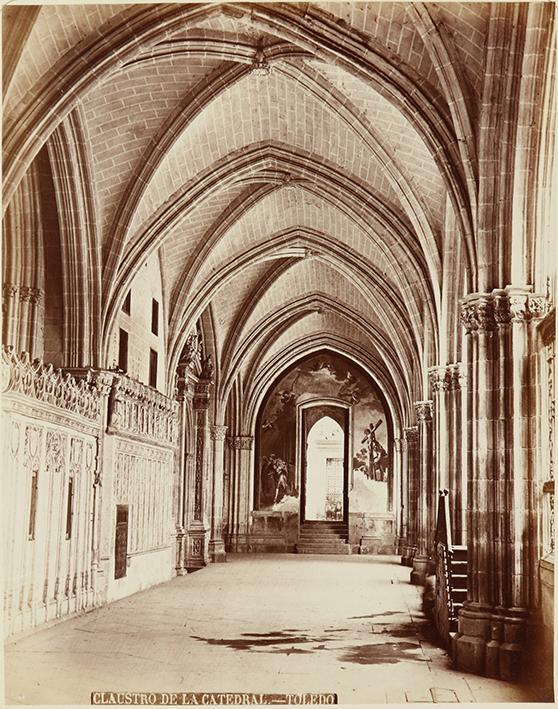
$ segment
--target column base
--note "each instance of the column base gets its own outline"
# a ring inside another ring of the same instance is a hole
[[[227,561],[226,556],[225,545],[223,540],[209,540],[209,547],[208,551],[210,560],[213,563],[222,563]]]
[[[175,571],[177,576],[183,576],[187,573],[184,565],[185,547],[185,533],[183,528],[178,528],[176,535],[176,562]]]
[[[425,556],[415,556],[412,561],[412,565],[413,569],[410,575],[410,583],[414,585],[425,585],[427,576],[429,575],[430,560]]]
[[[206,536],[207,530],[201,526],[192,527],[188,529],[187,536],[186,556],[184,566],[188,572],[197,570],[206,566],[208,562],[208,558],[206,552]]]
[[[416,547],[407,545],[404,545],[401,549],[401,565],[409,567],[413,567],[413,560],[415,556],[416,552]]]
[[[459,615],[459,630],[454,642],[454,661],[457,669],[506,681],[519,681],[522,677],[523,669],[525,629],[528,621],[528,612],[524,609],[493,609],[484,605],[467,602]]]

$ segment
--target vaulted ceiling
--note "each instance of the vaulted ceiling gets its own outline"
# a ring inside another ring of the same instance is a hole
[[[298,353],[315,338],[366,354],[403,405],[417,385],[421,363],[431,361],[439,339],[444,273],[451,273],[451,289],[458,297],[476,270],[475,228],[478,187],[478,118],[481,107],[490,7],[485,3],[447,4],[352,2],[315,3],[148,5],[49,5],[5,11],[6,42],[19,61],[8,64],[5,98],[5,205],[11,200],[25,171],[56,128],[68,122],[86,168],[83,178],[88,209],[89,249],[98,254],[90,278],[99,292],[104,338],[136,270],[150,253],[159,252],[168,318],[168,371],[176,366],[186,335],[201,316],[211,319],[223,401],[234,381],[245,381],[283,353]]]

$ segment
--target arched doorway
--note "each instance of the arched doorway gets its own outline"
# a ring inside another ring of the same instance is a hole
[[[338,404],[321,402],[311,403],[300,406],[301,434],[299,438],[301,469],[301,522],[312,521],[326,521],[347,522],[348,516],[349,469],[348,460],[348,446],[350,427],[349,408]]]

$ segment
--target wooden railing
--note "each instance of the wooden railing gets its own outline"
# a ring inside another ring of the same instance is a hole
[[[453,605],[452,594],[452,565],[453,549],[451,531],[449,500],[449,490],[440,490],[435,538],[436,597],[434,612],[434,619],[439,635],[446,646],[449,642],[449,634],[455,624],[456,616]]]

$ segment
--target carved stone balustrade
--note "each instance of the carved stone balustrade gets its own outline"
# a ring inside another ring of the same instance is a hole
[[[178,403],[150,387],[138,381],[121,374],[115,374],[109,400],[108,432],[145,438],[161,443],[173,446],[177,444],[178,426]]]
[[[18,394],[78,415],[95,422],[101,419],[101,408],[102,394],[91,371],[79,379],[38,359],[32,360],[28,353],[16,354],[14,347],[3,347],[0,387],[3,394]]]

